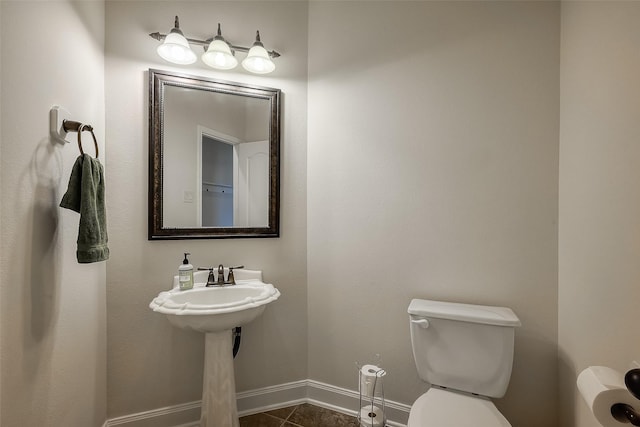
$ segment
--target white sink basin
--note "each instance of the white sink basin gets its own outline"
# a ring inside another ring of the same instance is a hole
[[[161,292],[149,305],[153,311],[167,315],[168,320],[175,326],[207,333],[230,330],[238,326],[243,326],[262,314],[267,304],[279,298],[280,293],[273,285],[262,282],[262,275],[260,271],[242,270],[234,270],[237,285],[226,285],[222,287],[205,287],[208,271],[194,272],[194,288],[183,292],[179,289],[177,277],[174,277],[174,287],[169,291]]]

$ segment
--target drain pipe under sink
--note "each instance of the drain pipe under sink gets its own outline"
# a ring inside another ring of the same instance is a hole
[[[241,340],[241,327],[235,327],[233,330],[233,342],[234,340],[233,347],[233,358],[235,358],[239,351]]]

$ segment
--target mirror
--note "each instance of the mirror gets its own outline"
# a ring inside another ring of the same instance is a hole
[[[149,69],[149,240],[164,239],[258,237],[279,237],[279,192],[280,90]]]

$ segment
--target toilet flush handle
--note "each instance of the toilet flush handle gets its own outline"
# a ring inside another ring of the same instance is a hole
[[[411,323],[415,324],[420,327],[424,329],[426,329],[429,327],[429,323],[428,319],[423,318],[421,319],[411,319]]]

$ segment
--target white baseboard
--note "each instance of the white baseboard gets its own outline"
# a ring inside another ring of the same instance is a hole
[[[200,417],[201,401],[190,402],[127,415],[107,420],[106,427],[114,427],[118,426],[127,427],[198,427]]]
[[[239,416],[243,416],[296,405],[304,403],[308,403],[352,416],[356,416],[359,410],[360,401],[358,392],[311,380],[302,380],[293,382],[237,393],[237,403]],[[200,414],[201,401],[190,402],[119,417],[107,420],[103,427],[198,427]],[[407,424],[410,406],[402,403],[386,400],[385,409],[388,427],[403,427]]]
[[[355,391],[331,385],[312,380],[307,380],[307,402],[315,405],[353,416],[357,416],[361,406],[366,405],[365,401],[360,402],[359,393]],[[403,404],[395,401],[385,400],[385,412],[387,419],[387,425],[390,427],[405,427],[409,418],[410,405]]]
[[[297,405],[303,403],[307,403],[307,396],[308,380],[301,380],[293,382],[237,393],[237,404],[239,416],[244,416],[276,409]]]

